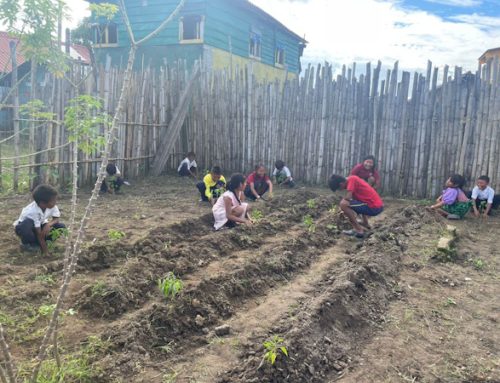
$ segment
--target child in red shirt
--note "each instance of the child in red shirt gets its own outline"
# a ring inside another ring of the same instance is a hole
[[[370,229],[368,222],[368,216],[375,216],[380,214],[383,210],[383,201],[373,187],[372,187],[365,181],[358,176],[352,175],[346,178],[338,175],[332,175],[329,182],[329,186],[333,192],[340,190],[348,190],[340,203],[340,208],[348,218],[354,230],[347,230],[342,233],[360,238],[365,238],[365,231]],[[357,221],[358,213],[362,219],[361,223]]]
[[[273,186],[272,182],[270,178],[266,173],[266,168],[262,165],[257,165],[254,172],[251,173],[247,178],[247,186],[244,193],[247,198],[251,200],[257,200],[261,199],[264,194],[269,190],[269,197],[272,198],[273,192]]]

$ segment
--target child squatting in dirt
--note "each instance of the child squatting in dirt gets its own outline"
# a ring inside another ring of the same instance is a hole
[[[37,251],[41,249],[44,255],[48,254],[48,241],[54,241],[60,236],[60,232],[65,229],[65,225],[59,221],[60,216],[60,212],[56,204],[58,194],[56,189],[49,185],[39,185],[34,190],[32,194],[34,201],[25,207],[20,214],[19,219],[14,222],[15,232],[21,239],[21,249],[29,251]]]
[[[368,216],[376,216],[382,213],[384,206],[382,200],[374,188],[365,181],[359,177],[354,175],[348,176],[347,179],[338,175],[332,175],[329,181],[330,188],[334,193],[338,190],[347,190],[340,203],[340,208],[347,217],[352,225],[353,229],[343,231],[343,234],[360,238],[364,238],[368,231],[371,229],[368,222]],[[358,223],[357,215],[361,216],[361,221]]]
[[[196,185],[201,195],[201,201],[206,202],[210,202],[213,206],[218,198],[224,193],[226,186],[226,181],[222,173],[222,169],[218,166],[213,166],[211,171],[203,179],[203,180]]]
[[[445,185],[446,187],[434,205],[430,206],[430,209],[451,220],[458,220],[463,218],[470,210],[472,203],[467,197],[462,189],[465,184],[465,179],[462,175],[454,174],[448,178]]]
[[[215,230],[219,230],[225,227],[234,227],[238,224],[244,224],[251,225],[252,222],[249,216],[249,207],[247,203],[243,202],[244,196],[243,190],[244,191],[246,184],[246,178],[241,174],[234,174],[231,177],[227,185],[227,191],[219,198],[217,200],[212,209],[215,222],[214,226]]]

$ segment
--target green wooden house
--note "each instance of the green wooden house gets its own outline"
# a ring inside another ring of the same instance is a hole
[[[301,68],[300,60],[307,42],[264,11],[247,0],[188,0],[180,13],[162,32],[139,49],[137,65],[148,64],[158,66],[166,62],[173,63],[180,59],[186,60],[189,65],[201,58],[208,69],[241,68],[250,63],[254,74],[259,79],[283,78],[285,72],[293,76],[299,75]],[[113,65],[125,65],[130,43],[121,15],[117,15],[111,23],[94,20],[92,35],[97,59],[103,62],[109,54]],[[140,39],[155,29],[177,6],[179,0],[124,0],[136,40]],[[101,0],[90,0],[94,2],[105,2]]]

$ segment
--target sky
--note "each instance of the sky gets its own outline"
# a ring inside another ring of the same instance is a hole
[[[354,62],[360,64],[381,60],[384,65],[391,65],[398,60],[401,69],[422,71],[426,69],[428,59],[438,66],[447,64],[461,66],[465,69],[474,71],[477,67],[477,59],[486,49],[500,47],[500,0],[250,0],[255,4],[276,18],[296,33],[306,38],[309,43],[304,53],[303,64],[329,61],[337,67]],[[74,25],[84,16],[87,5],[84,0],[67,0],[73,19],[68,25]]]

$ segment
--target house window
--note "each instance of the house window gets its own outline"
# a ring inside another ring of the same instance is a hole
[[[199,42],[203,40],[204,26],[204,18],[199,15],[188,15],[180,18],[180,42]]]
[[[278,66],[283,67],[285,63],[285,50],[283,45],[281,44],[277,44],[275,51],[275,62],[276,66]]]
[[[116,45],[118,42],[117,24],[113,23],[108,23],[106,24],[97,24],[92,27],[92,33],[93,41],[96,46],[103,46]]]
[[[250,57],[257,58],[261,58],[261,39],[262,41],[261,35],[255,32],[251,32],[250,37]]]

